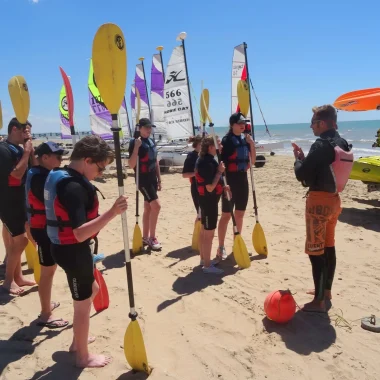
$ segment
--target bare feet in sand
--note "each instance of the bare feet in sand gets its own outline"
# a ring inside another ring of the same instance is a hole
[[[325,298],[331,300],[332,298],[332,294],[331,290],[325,290]],[[314,290],[310,290],[305,293],[311,295],[315,296],[315,292]]]
[[[17,296],[22,294],[24,291],[24,289],[20,288],[14,281],[9,285],[4,282],[2,286],[3,290],[10,294],[13,295]]]
[[[15,279],[15,283],[20,287],[27,286],[32,286],[36,285],[36,282],[28,279],[24,277],[20,277],[20,278]]]
[[[69,352],[76,352],[76,347],[75,342],[72,342],[72,343],[69,349]],[[89,344],[93,343],[96,339],[96,337],[92,336],[88,338],[88,344]]]
[[[88,368],[103,367],[110,363],[111,362],[111,358],[103,355],[92,354],[88,354],[88,358],[81,360],[77,359],[76,364],[77,367],[82,368]]]
[[[319,301],[315,300],[311,302],[306,304],[305,304],[301,310],[305,312],[313,312],[326,313],[326,308],[325,301]]]

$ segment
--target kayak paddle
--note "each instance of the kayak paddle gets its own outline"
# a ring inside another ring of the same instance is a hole
[[[227,191],[227,197],[230,209],[230,211],[233,223],[234,237],[235,235],[233,246],[233,254],[236,262],[239,267],[243,269],[251,267],[251,262],[246,245],[240,233],[237,228],[235,217],[233,211],[230,195]],[[205,107],[205,109],[213,137],[219,163],[221,162],[219,147],[213,127],[214,125],[210,116],[208,112],[208,108]],[[225,175],[222,175],[224,186],[227,186],[227,183]],[[207,89],[202,91],[209,91]]]
[[[259,222],[258,211],[254,181],[252,162],[252,158],[250,154],[250,173],[252,192],[254,205],[254,209],[256,221],[252,234],[252,240],[253,246],[255,250],[258,254],[264,255],[268,255],[268,251],[267,246],[265,235],[262,227]],[[240,108],[240,112],[246,117],[248,114],[250,103],[250,96],[248,83],[244,80],[239,80],[237,87],[238,103]],[[251,120],[251,125],[253,130],[253,123]],[[251,119],[252,117],[252,111],[251,113]]]
[[[136,166],[136,211],[136,223],[134,228],[132,246],[132,251],[135,255],[143,250],[143,246],[142,233],[139,224],[139,157],[137,157]],[[135,93],[137,101],[136,122],[136,131],[139,132],[139,125],[141,106],[141,100],[139,91],[137,87],[135,87]],[[136,138],[138,137],[136,134]]]
[[[8,87],[9,93],[15,114],[18,121],[22,124],[26,124],[29,115],[30,109],[30,97],[28,87],[24,77],[19,75],[13,77],[9,80]]]
[[[118,112],[124,96],[127,76],[127,56],[124,36],[120,28],[116,24],[108,23],[102,25],[98,30],[94,38],[92,49],[93,68],[99,91],[104,102],[112,117],[112,128],[114,141],[116,161],[119,196],[124,195],[123,174],[120,147],[120,138],[119,134],[120,128],[118,124]],[[137,320],[137,313],[135,309],[132,272],[130,252],[129,247],[128,230],[126,212],[121,213],[122,226],[128,285],[130,311],[129,315],[131,321],[126,330],[124,338],[124,351],[126,359],[133,370],[140,371],[145,371],[148,375],[151,371],[148,364],[145,347],[140,327]]]

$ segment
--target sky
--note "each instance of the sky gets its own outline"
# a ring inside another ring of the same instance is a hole
[[[120,26],[126,37],[128,70],[126,98],[129,103],[130,88],[138,58],[144,55],[146,74],[150,77],[151,57],[158,45],[164,45],[163,58],[166,66],[173,48],[178,44],[176,37],[182,30],[187,32],[186,51],[189,74],[195,96],[199,100],[202,80],[210,92],[210,113],[216,126],[227,126],[230,113],[231,67],[233,48],[243,42],[248,43],[248,58],[250,75],[268,124],[309,122],[311,115],[311,108],[316,105],[331,103],[340,95],[349,91],[380,86],[380,43],[380,2],[373,0],[352,1],[330,0],[307,1],[303,0],[281,0],[265,1],[241,0],[237,2],[229,0],[192,0],[179,2],[115,0],[0,0],[0,99],[2,103],[4,124],[14,115],[6,84],[13,75],[23,75],[28,83],[31,99],[30,121],[33,125],[33,132],[59,132],[58,100],[62,82],[59,65],[70,75],[74,95],[76,128],[89,131],[89,114],[87,82],[93,37],[101,24],[111,22]],[[339,112],[339,121],[380,119],[380,113],[374,111],[362,113]],[[263,123],[254,100],[254,119],[256,124]]]

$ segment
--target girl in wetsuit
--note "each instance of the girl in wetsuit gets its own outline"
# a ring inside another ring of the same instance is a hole
[[[222,274],[223,270],[219,269],[214,266],[215,262],[210,259],[211,255],[212,243],[217,224],[218,214],[218,204],[223,191],[223,186],[221,177],[225,169],[223,162],[218,163],[214,158],[216,154],[216,148],[214,144],[213,137],[210,136],[203,139],[201,145],[201,150],[196,164],[195,173],[199,198],[199,202],[201,210],[201,221],[202,225],[200,237],[200,247],[201,265],[203,265],[203,272],[207,274]]]
[[[144,245],[148,245],[152,250],[161,250],[161,245],[156,238],[156,228],[159,214],[161,207],[160,203],[158,199],[157,191],[161,191],[161,183],[160,170],[157,158],[157,149],[154,141],[149,137],[153,126],[150,120],[146,118],[139,119],[139,127],[140,137],[131,139],[129,146],[129,166],[136,171],[137,160],[139,160],[139,191],[143,194],[144,198],[143,229],[143,241]]]
[[[231,190],[232,196],[231,201],[232,205],[235,209],[235,217],[238,231],[241,233],[245,211],[247,206],[249,194],[249,188],[248,184],[247,171],[250,167],[250,155],[251,157],[252,166],[255,163],[256,157],[255,145],[249,133],[244,136],[246,121],[244,117],[241,113],[236,113],[231,115],[229,121],[230,125],[230,129],[226,136],[222,139],[222,147],[221,158],[226,166],[226,178]],[[227,259],[227,253],[224,244],[227,228],[231,217],[229,204],[227,198],[223,197],[222,202],[222,215],[219,221],[218,229],[219,247],[217,253],[218,258]]]
[[[188,154],[186,159],[184,165],[182,173],[183,178],[189,178],[191,185],[191,193],[195,209],[198,217],[199,207],[199,198],[196,181],[195,176],[195,165],[198,158],[201,147],[202,136],[200,135],[190,137],[189,142],[192,143],[194,150]]]

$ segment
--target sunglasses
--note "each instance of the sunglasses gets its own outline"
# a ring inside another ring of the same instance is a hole
[[[312,126],[316,123],[318,123],[324,120],[312,120],[310,126]]]
[[[95,163],[98,169],[98,173],[101,173],[105,171],[106,167],[102,167],[97,164],[99,163]]]

